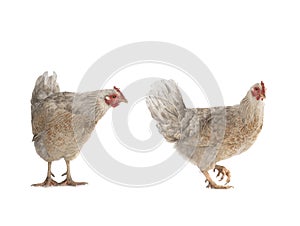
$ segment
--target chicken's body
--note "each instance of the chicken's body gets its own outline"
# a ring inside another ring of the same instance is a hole
[[[167,141],[174,142],[176,149],[193,163],[198,166],[205,176],[209,184],[208,186],[214,188],[228,188],[231,186],[217,185],[210,177],[207,170],[216,169],[223,178],[226,174],[228,183],[230,180],[230,173],[226,168],[215,164],[218,162],[248,150],[255,141],[262,128],[263,122],[263,111],[264,105],[262,101],[265,95],[257,100],[258,96],[253,96],[251,89],[247,94],[239,105],[223,107],[203,108],[186,108],[184,104],[179,89],[173,80],[163,80],[154,84],[147,98],[147,104],[153,118],[157,121],[157,125],[161,134],[165,137]],[[260,84],[256,84],[251,88],[260,86],[261,89],[266,90]]]
[[[45,182],[34,185],[41,186],[58,185],[58,183],[51,178],[51,162],[64,158],[67,165],[66,180],[59,184],[68,185],[75,185],[86,184],[83,182],[74,182],[71,177],[69,166],[70,161],[77,157],[83,145],[89,138],[97,123],[111,106],[117,106],[117,103],[111,104],[109,101],[111,96],[115,96],[121,101],[126,102],[126,100],[120,91],[116,89],[101,90],[83,93],[59,92],[59,87],[56,81],[56,75],[50,76],[50,78],[46,73],[38,78],[33,92],[31,104],[32,104],[32,128],[34,145],[39,156],[48,162],[48,173]]]

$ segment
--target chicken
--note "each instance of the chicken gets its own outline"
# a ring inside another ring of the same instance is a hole
[[[57,77],[55,73],[50,77],[46,71],[44,74],[38,77],[32,95],[31,104],[33,140],[37,154],[48,163],[48,167],[47,176],[44,182],[35,184],[32,186],[47,186],[68,185],[73,186],[86,184],[86,182],[77,182],[73,181],[70,171],[70,161],[76,158],[85,142],[88,140],[98,121],[100,120],[110,107],[116,107],[122,102],[128,103],[122,92],[118,88],[101,90],[81,93],[65,92],[60,92],[59,86],[56,80]],[[66,179],[60,183],[56,182],[52,177],[54,177],[51,171],[51,162],[64,158],[68,170],[62,176],[66,175]]]
[[[263,126],[264,102],[266,89],[263,82],[253,85],[242,100],[238,105],[222,107],[202,108],[186,108],[179,90],[176,84],[173,80],[162,80],[154,83],[146,98],[146,102],[152,116],[152,118],[156,120],[159,131],[167,141],[175,143],[175,147],[178,152],[199,168],[206,178],[207,188],[222,189],[232,188],[232,186],[227,185],[230,181],[231,176],[230,171],[223,166],[216,164],[220,161],[244,152],[254,143]],[[221,175],[220,182],[226,177],[226,185],[217,184],[210,176],[208,171],[212,169],[218,172],[217,177]]]

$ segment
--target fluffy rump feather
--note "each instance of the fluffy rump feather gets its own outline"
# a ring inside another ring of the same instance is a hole
[[[57,76],[55,72],[53,72],[53,75],[49,76],[47,71],[42,74],[44,75],[39,76],[37,80],[36,81],[34,89],[32,93],[31,106],[32,104],[32,112],[38,104],[43,100],[49,96],[55,93],[60,92],[60,89],[58,83],[56,82]]]
[[[180,139],[181,121],[184,116],[185,112],[185,106],[180,92],[176,84],[173,80],[160,80],[152,85],[147,97],[146,102],[149,109],[153,118],[157,121],[157,126],[160,132],[165,138],[168,142],[174,142]]]

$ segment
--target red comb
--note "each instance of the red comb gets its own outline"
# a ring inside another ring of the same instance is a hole
[[[114,89],[118,92],[121,93],[120,89],[115,86],[114,85]]]
[[[265,90],[265,86],[263,82],[264,81],[261,81],[262,91],[263,94],[265,94],[266,88]]]

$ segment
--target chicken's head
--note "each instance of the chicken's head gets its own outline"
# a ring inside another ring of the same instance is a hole
[[[258,83],[251,87],[251,93],[254,98],[258,101],[261,100],[261,101],[265,99],[266,97],[266,89],[264,84],[262,80],[260,84]]]
[[[128,102],[127,100],[122,93],[119,88],[118,88],[114,86],[114,89],[112,89],[112,92],[104,97],[105,101],[105,103],[113,107],[117,107],[121,102],[127,103]]]

